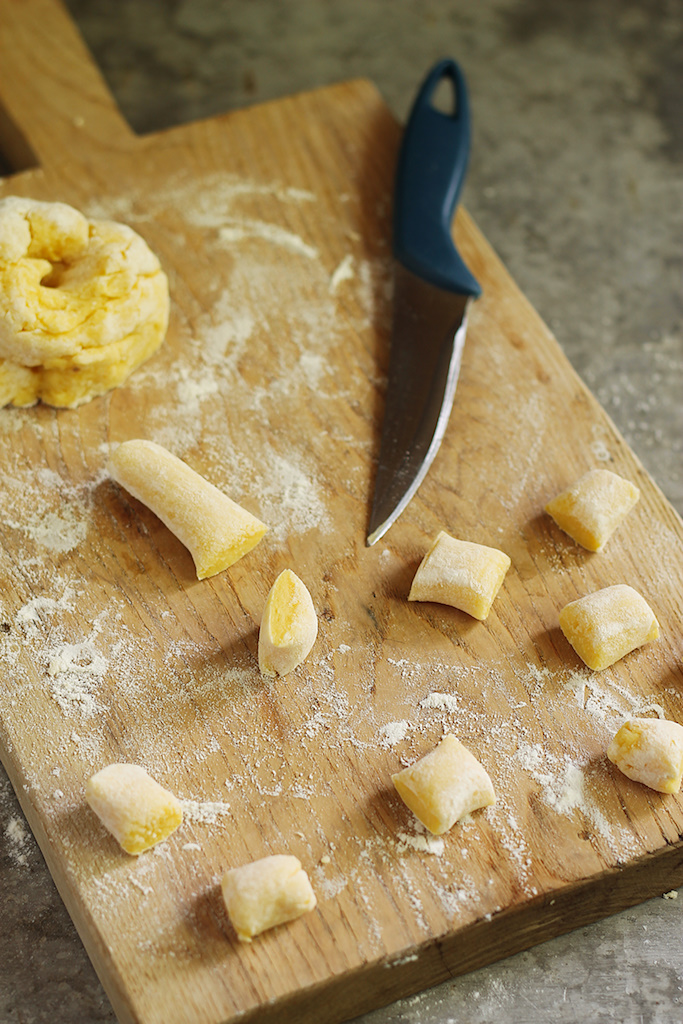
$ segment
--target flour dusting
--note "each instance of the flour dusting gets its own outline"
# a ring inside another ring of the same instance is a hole
[[[31,838],[27,828],[23,820],[16,816],[9,818],[4,830],[4,834],[8,842],[8,846],[9,854],[13,862],[18,866],[23,867],[28,864],[29,852],[31,845]]]
[[[101,708],[96,695],[97,686],[105,676],[109,666],[108,661],[98,650],[91,639],[86,639],[78,643],[62,643],[47,650],[45,654],[52,695],[62,710],[67,714],[78,712],[87,717],[95,715]]]
[[[354,279],[355,274],[353,266],[353,257],[348,253],[342,260],[331,276],[329,287],[330,292],[334,293],[342,282]]]
[[[597,799],[589,790],[584,766],[566,756],[559,758],[547,751],[539,744],[521,744],[514,758],[541,787],[542,796],[548,805],[559,814],[570,815],[576,811],[584,815],[605,838],[613,839],[613,828],[600,807]]]
[[[248,239],[258,239],[266,241],[270,245],[283,248],[312,260],[317,259],[319,255],[318,250],[304,241],[301,237],[275,224],[252,220],[243,219],[238,221],[226,222],[219,228],[218,234],[219,240],[227,245],[233,245]]]
[[[461,701],[457,694],[444,693],[435,691],[429,694],[419,702],[419,707],[432,710],[436,709],[454,712],[460,710],[461,705]]]
[[[273,451],[270,453],[268,477],[258,482],[257,491],[262,516],[270,525],[274,536],[282,539],[292,532],[306,532],[313,529],[327,530],[330,526],[330,519],[323,500],[318,482],[294,457],[288,458]]]
[[[38,634],[37,624],[49,615],[64,611],[73,609],[73,601],[77,592],[68,585],[60,598],[55,598],[44,596],[31,599],[19,609],[15,617],[16,623],[26,627],[28,633],[34,636]]]
[[[388,748],[402,741],[406,736],[410,728],[410,722],[403,720],[389,723],[382,726],[379,731],[379,742],[382,747]]]
[[[182,800],[181,803],[184,818],[189,821],[211,825],[219,823],[220,819],[225,816],[231,814],[230,805],[227,803],[219,801],[206,801]]]
[[[0,514],[5,525],[22,534],[29,542],[55,554],[67,553],[75,549],[86,539],[92,502],[92,493],[99,479],[84,487],[71,485],[51,470],[43,469],[28,481],[20,476],[14,476],[10,467],[6,467],[3,482],[7,497]],[[21,516],[8,515],[9,508],[21,508]]]
[[[435,856],[442,856],[445,850],[445,842],[443,838],[427,834],[422,834],[412,835],[399,831],[396,835],[396,840],[397,846],[400,852],[410,849],[426,853]]]

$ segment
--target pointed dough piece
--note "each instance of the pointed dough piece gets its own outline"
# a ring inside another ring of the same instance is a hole
[[[258,649],[259,667],[262,674],[270,676],[285,676],[303,662],[312,648],[317,637],[318,620],[310,594],[304,583],[288,568],[278,575],[267,597],[260,628]]]

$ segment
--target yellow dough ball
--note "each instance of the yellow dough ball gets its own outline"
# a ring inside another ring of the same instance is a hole
[[[75,407],[119,385],[161,345],[167,330],[169,311],[168,281],[155,254],[129,226],[108,221],[90,220],[67,204],[44,202],[11,196],[0,200],[0,405],[28,406],[40,400],[54,406]]]

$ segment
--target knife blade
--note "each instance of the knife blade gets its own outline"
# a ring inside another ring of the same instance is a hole
[[[481,288],[461,258],[452,239],[451,225],[468,164],[470,141],[470,118],[467,86],[457,62],[447,57],[433,67],[420,87],[409,116],[400,146],[395,181],[393,217],[394,295],[386,401],[367,543],[369,547],[382,537],[407,506],[427,474],[446,431],[459,376],[470,300],[480,295]],[[447,112],[437,108],[433,100],[443,81],[450,83],[453,102]]]

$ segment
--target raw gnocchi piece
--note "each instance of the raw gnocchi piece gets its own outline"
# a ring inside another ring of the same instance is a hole
[[[562,530],[589,551],[601,551],[609,538],[636,504],[640,495],[639,489],[631,482],[606,469],[594,469],[585,474],[569,488],[553,499],[545,506],[545,510]]]
[[[613,738],[607,750],[607,756],[627,777],[662,793],[678,793],[683,777],[683,726],[675,722],[660,719],[634,718],[624,723]]]
[[[286,569],[277,577],[267,597],[260,627],[258,649],[259,668],[262,674],[270,676],[284,676],[302,663],[312,648],[317,637],[318,620],[310,594],[304,583],[291,570]]]
[[[222,880],[222,893],[228,915],[240,941],[247,942],[264,931],[295,919],[315,908],[317,900],[307,875],[297,857],[281,854],[269,856],[226,872]]]
[[[261,540],[268,527],[162,446],[147,440],[130,440],[119,445],[111,455],[108,468],[112,478],[153,511],[190,551],[194,561],[198,579],[209,577],[230,566],[247,553]]]
[[[165,839],[182,824],[182,807],[178,799],[158,783],[140,766],[124,763],[114,763],[102,769],[87,781],[85,794],[88,804],[126,852],[132,855],[138,855]]]
[[[642,596],[629,585],[617,584],[598,591],[570,603],[563,608],[558,618],[561,630],[578,655],[590,669],[596,671],[603,670],[637,648],[659,637],[659,624],[652,610]]]
[[[393,775],[391,779],[402,800],[429,831],[437,835],[445,833],[460,819],[470,812],[493,804],[496,799],[491,779],[477,758],[452,734],[446,734],[437,747],[414,764]]]
[[[502,551],[483,545],[456,539],[441,530],[422,560],[415,575],[408,597],[408,601],[432,601],[453,606],[480,620],[485,620],[511,563],[510,558]]]

